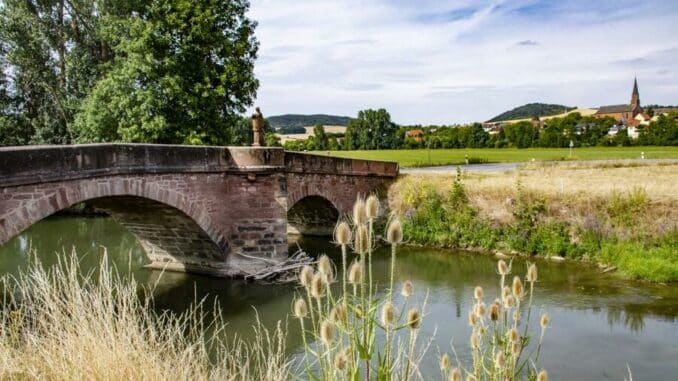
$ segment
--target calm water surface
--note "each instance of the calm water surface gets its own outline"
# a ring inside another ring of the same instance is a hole
[[[548,311],[552,317],[552,326],[547,332],[540,363],[548,370],[553,379],[574,380],[623,380],[629,365],[636,380],[678,380],[678,286],[623,281],[610,274],[602,274],[595,268],[582,265],[539,262],[540,280],[535,296],[537,309]],[[0,248],[0,273],[16,273],[28,265],[31,248],[35,249],[42,263],[52,264],[61,256],[75,249],[81,257],[84,269],[96,267],[104,246],[108,249],[109,260],[121,269],[129,268],[140,283],[158,284],[155,292],[157,308],[182,312],[198,297],[217,298],[222,305],[230,331],[245,336],[250,335],[256,309],[264,324],[271,326],[288,315],[294,292],[293,285],[259,285],[236,280],[221,279],[176,273],[165,273],[144,269],[145,255],[133,236],[109,218],[52,217],[41,222]],[[461,361],[468,359],[468,338],[470,334],[467,317],[474,286],[484,286],[486,295],[494,297],[499,291],[495,260],[486,256],[418,248],[404,248],[399,251],[397,281],[412,280],[415,285],[415,295],[423,300],[428,292],[427,313],[420,337],[424,340],[435,335],[428,358],[422,365],[426,377],[439,379],[436,356],[439,350],[449,352],[452,343]],[[300,239],[298,244],[312,254],[325,253],[338,258],[337,249],[317,239]],[[376,253],[374,274],[381,285],[386,283],[388,270],[388,251],[381,250]],[[296,354],[301,350],[296,321],[290,320],[289,351]],[[523,275],[525,267],[523,262],[516,262],[513,267]]]

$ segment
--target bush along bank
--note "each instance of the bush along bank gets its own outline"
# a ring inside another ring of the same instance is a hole
[[[399,195],[400,199],[395,208],[402,216],[406,239],[412,244],[494,251],[506,251],[527,255],[567,258],[596,262],[629,278],[663,282],[678,281],[678,229],[675,222],[667,224],[657,222],[653,217],[664,212],[665,204],[654,205],[641,188],[627,193],[612,192],[604,199],[588,200],[578,213],[569,213],[566,217],[557,211],[564,208],[561,201],[543,194],[530,193],[517,182],[512,195],[505,198],[503,205],[510,213],[509,221],[500,221],[482,212],[475,201],[470,198],[459,172],[450,189],[441,192],[434,183],[420,182],[404,195]],[[495,194],[487,196],[498,198]]]

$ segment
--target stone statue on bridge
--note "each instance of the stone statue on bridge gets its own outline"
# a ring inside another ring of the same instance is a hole
[[[256,107],[256,112],[252,115],[251,120],[252,118],[253,141],[252,146],[258,147],[259,146],[264,146],[264,130],[265,124],[263,115],[261,112],[259,107]]]

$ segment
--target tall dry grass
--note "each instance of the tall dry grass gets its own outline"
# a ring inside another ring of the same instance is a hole
[[[285,356],[285,336],[280,326],[271,333],[257,324],[253,342],[245,342],[237,337],[226,339],[223,331],[226,323],[221,320],[218,305],[208,309],[199,303],[185,313],[155,312],[151,292],[139,293],[140,286],[132,279],[124,278],[102,258],[99,271],[84,274],[74,253],[49,270],[36,262],[24,273],[17,277],[2,277],[4,298],[0,313],[0,379],[78,380],[169,380],[173,379],[192,380],[285,380],[289,378],[289,364]]]

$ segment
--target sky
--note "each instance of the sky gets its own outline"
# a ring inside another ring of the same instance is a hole
[[[483,121],[512,108],[530,102],[556,103],[571,106],[588,107],[629,102],[634,76],[638,77],[641,104],[678,104],[678,1],[538,0],[498,1],[467,0],[449,1],[414,0],[251,0],[250,17],[258,22],[256,33],[260,46],[254,72],[260,82],[256,103],[265,115],[320,113],[353,116],[361,109],[386,108],[395,122],[402,124],[449,124]]]

